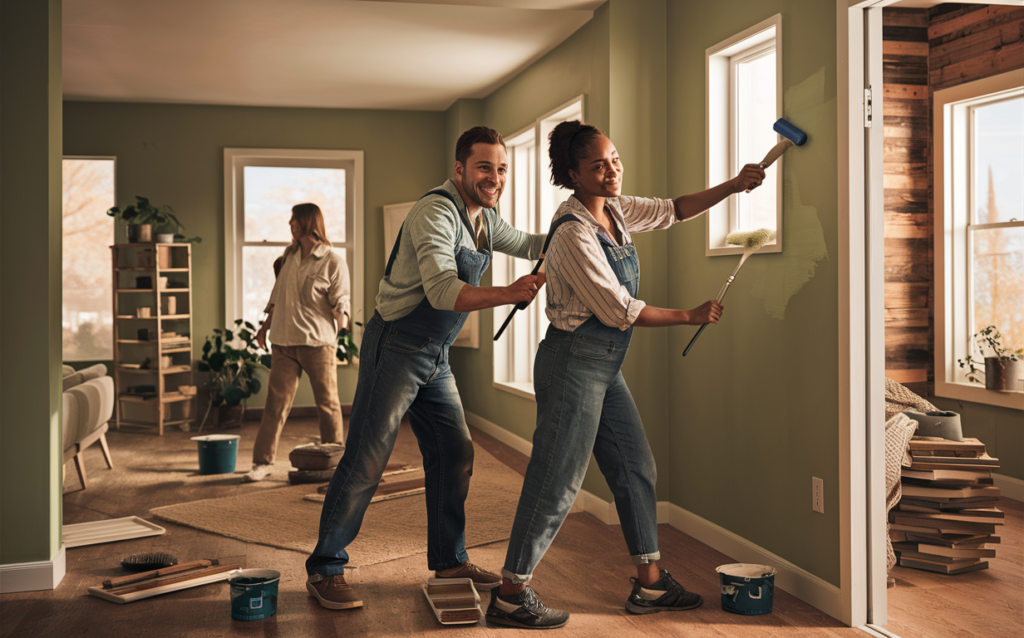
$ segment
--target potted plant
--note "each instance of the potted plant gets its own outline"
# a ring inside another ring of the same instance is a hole
[[[336,355],[338,360],[345,364],[354,363],[358,363],[359,350],[352,334],[347,328],[343,328],[338,332],[337,339],[337,348]],[[357,322],[356,325],[362,326],[362,324]]]
[[[171,235],[171,241],[190,242],[202,242],[200,237],[186,238],[181,232],[184,228],[169,205],[157,206],[152,205],[147,197],[136,196],[136,203],[128,205],[122,208],[116,206],[109,209],[106,214],[127,224],[128,234],[128,242],[133,243],[147,243],[153,241],[153,229],[164,230],[166,234]]]
[[[202,349],[202,358],[198,365],[199,371],[212,373],[208,383],[210,399],[200,430],[214,407],[218,408],[215,419],[219,425],[236,422],[241,423],[245,407],[245,400],[261,389],[261,383],[257,375],[257,371],[269,369],[272,355],[261,351],[255,341],[255,327],[248,321],[237,319],[234,323],[234,329],[215,329],[212,337],[207,337]]]
[[[1013,390],[1017,380],[1021,378],[1024,365],[1024,347],[1014,351],[1002,345],[1002,335],[996,326],[991,325],[972,335],[972,350],[965,359],[957,359],[961,369],[967,369],[966,377],[969,381],[978,383],[985,382],[986,389],[1000,391]],[[974,359],[974,348],[975,344],[982,359]],[[984,364],[984,372],[979,368]]]

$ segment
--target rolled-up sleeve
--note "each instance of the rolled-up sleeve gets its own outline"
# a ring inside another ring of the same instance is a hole
[[[569,223],[558,228],[550,244],[546,262],[557,265],[560,284],[568,285],[588,309],[605,325],[623,330],[628,329],[636,320],[645,303],[632,297],[624,286],[618,280],[607,260],[594,232],[581,223]]]
[[[433,307],[442,310],[453,310],[459,294],[466,283],[459,279],[455,254],[461,221],[456,214],[439,201],[425,206],[411,219],[407,220],[407,234],[402,240],[410,240],[414,245],[424,293]]]
[[[334,315],[346,315],[351,316],[350,307],[350,278],[347,265],[337,253],[330,252],[331,260],[328,276],[330,283],[327,299]]]
[[[621,196],[613,200],[620,210],[629,233],[638,233],[669,228],[678,221],[675,212],[674,200]]]

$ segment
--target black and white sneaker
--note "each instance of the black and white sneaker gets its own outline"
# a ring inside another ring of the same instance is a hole
[[[683,586],[674,580],[666,570],[661,570],[662,578],[650,588],[644,588],[636,578],[629,578],[633,585],[633,589],[625,605],[627,611],[636,614],[648,614],[663,611],[678,611],[695,609],[701,606],[703,602],[702,597],[695,593],[687,591]]]
[[[528,585],[521,593],[510,595],[500,595],[500,589],[496,588],[491,591],[491,600],[486,612],[486,617],[488,624],[493,624],[509,626],[527,629],[552,629],[562,627],[568,622],[569,612],[548,608],[540,601],[533,590]]]

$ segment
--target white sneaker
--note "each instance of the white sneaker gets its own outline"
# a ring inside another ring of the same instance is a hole
[[[254,464],[251,470],[243,476],[243,482],[257,482],[262,480],[272,473],[272,466],[269,464]]]

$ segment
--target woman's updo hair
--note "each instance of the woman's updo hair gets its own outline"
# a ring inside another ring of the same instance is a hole
[[[575,188],[574,182],[570,175],[569,170],[578,170],[579,162],[586,157],[587,152],[592,141],[603,134],[601,130],[594,126],[574,120],[560,123],[549,133],[549,151],[551,174],[551,181],[554,185],[571,190]]]

